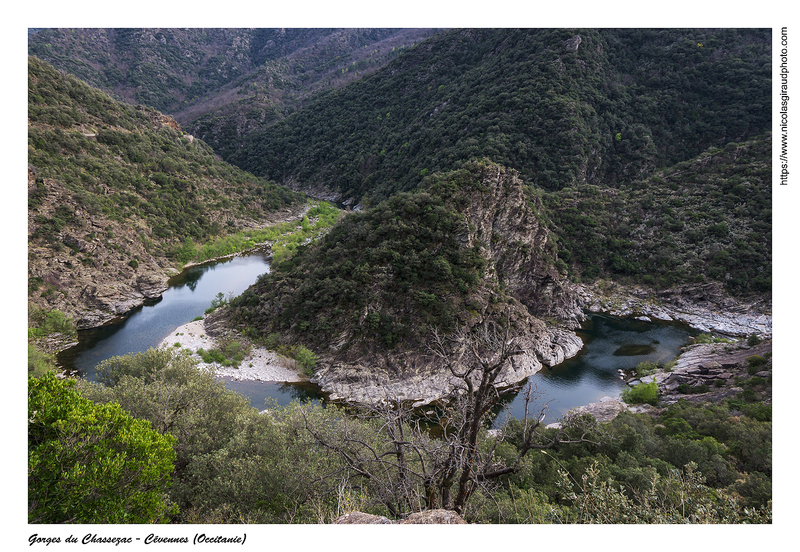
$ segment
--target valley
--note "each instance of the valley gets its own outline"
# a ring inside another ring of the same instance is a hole
[[[211,523],[331,522],[344,508],[402,520],[421,510],[447,509],[473,523],[620,522],[606,506],[617,503],[630,523],[771,521],[772,250],[770,92],[771,30],[767,29],[49,29],[30,34],[28,89],[28,281],[29,385],[71,385],[97,409],[113,403],[174,441],[173,486],[165,485],[140,522]],[[584,353],[589,328],[605,317],[635,329],[668,323],[690,329],[670,347],[679,358],[650,361],[658,342],[621,341],[613,355],[640,360],[630,366],[620,360],[616,395],[591,406],[574,401],[554,419],[528,409],[526,384]],[[148,324],[154,335],[127,334],[126,354],[101,355],[77,370],[91,378],[47,379],[57,364],[76,370],[70,349],[80,338],[144,320],[169,293],[192,293],[200,280],[186,277],[231,257],[233,273],[178,319]],[[615,481],[595,513],[568,499],[578,495],[537,450],[557,455],[572,477],[601,473]],[[675,469],[704,476],[696,512],[681,518],[665,494],[658,505],[646,500],[647,482],[667,494]],[[286,390],[307,403],[279,399],[265,410],[232,390],[252,380],[312,383],[313,392]],[[504,390],[516,395],[513,416],[492,428]],[[29,506],[31,520],[60,520],[44,499]],[[266,257],[251,275],[241,255],[260,248]],[[343,474],[339,493],[319,476],[325,471]],[[515,491],[533,508],[520,517]],[[288,466],[274,457],[276,449],[296,457]],[[745,426],[755,440],[743,445]]]

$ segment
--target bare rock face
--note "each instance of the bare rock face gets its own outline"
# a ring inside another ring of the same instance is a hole
[[[583,318],[578,291],[559,272],[555,266],[555,251],[548,248],[548,229],[540,223],[536,212],[541,206],[537,200],[526,197],[516,171],[496,165],[487,165],[481,175],[481,189],[472,191],[469,196],[470,204],[464,211],[468,224],[468,233],[463,238],[463,242],[467,247],[479,242],[488,263],[487,273],[490,278],[496,278],[511,290],[515,298],[525,305],[534,316],[551,317],[568,322],[574,327],[578,327]]]
[[[727,398],[736,396],[743,389],[736,385],[737,379],[741,381],[749,379],[747,358],[754,356],[764,356],[769,358],[772,350],[772,340],[766,340],[755,346],[751,347],[743,343],[728,344],[723,343],[696,344],[687,347],[678,358],[675,366],[670,372],[658,372],[655,377],[661,396],[661,403],[665,405],[672,404],[682,399],[694,402],[703,402],[708,401],[718,403]],[[757,375],[771,380],[772,372],[772,365],[770,360]]]
[[[582,287],[580,293],[581,301],[590,312],[600,312],[623,317],[644,317],[662,320],[683,322],[703,332],[715,332],[731,336],[740,337],[756,334],[762,337],[770,337],[772,333],[771,299],[766,296],[755,296],[748,300],[733,298],[725,293],[721,284],[717,282],[685,285],[657,292],[642,287],[626,286],[602,282]]]
[[[575,35],[575,36],[569,39],[564,42],[564,47],[566,51],[577,51],[579,46],[582,41],[581,37],[579,35]]]

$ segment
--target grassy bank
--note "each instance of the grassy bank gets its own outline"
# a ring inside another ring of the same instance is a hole
[[[300,220],[281,223],[265,228],[243,230],[220,237],[199,246],[195,245],[191,238],[186,239],[180,248],[172,253],[181,264],[198,263],[242,252],[266,243],[271,243],[273,257],[277,260],[288,258],[300,244],[314,239],[333,226],[341,215],[341,211],[329,202],[316,202]]]

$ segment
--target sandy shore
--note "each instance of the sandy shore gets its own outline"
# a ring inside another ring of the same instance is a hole
[[[217,376],[229,377],[235,380],[246,380],[272,382],[299,382],[308,380],[295,371],[282,366],[276,353],[265,349],[254,347],[238,368],[222,367],[215,364],[205,364],[200,358],[200,366],[214,369]],[[215,340],[205,334],[204,321],[198,320],[181,326],[172,331],[159,345],[166,347],[175,347],[175,343],[179,343],[181,348],[195,352],[201,348],[208,350],[216,347]]]

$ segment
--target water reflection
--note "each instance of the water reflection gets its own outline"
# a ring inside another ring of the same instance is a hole
[[[77,370],[89,380],[94,380],[94,368],[100,362],[113,356],[141,352],[158,345],[171,331],[203,314],[218,293],[238,295],[253,283],[259,275],[269,271],[269,263],[264,253],[237,257],[218,263],[193,267],[169,281],[169,288],[160,299],[133,310],[123,321],[103,327],[79,332],[77,346],[59,354],[58,359],[61,366],[73,370]]]
[[[593,315],[579,333],[585,345],[576,357],[552,368],[543,370],[528,379],[538,392],[530,411],[537,412],[544,404],[549,404],[548,424],[563,416],[570,408],[598,401],[603,395],[618,396],[625,387],[618,374],[618,369],[631,369],[644,360],[663,364],[674,358],[693,332],[686,327]],[[79,345],[58,355],[59,362],[63,367],[79,371],[90,380],[94,380],[94,369],[98,363],[113,356],[144,351],[159,344],[174,329],[202,315],[218,293],[238,295],[270,269],[268,261],[262,253],[234,258],[220,263],[192,267],[169,282],[170,287],[161,299],[140,307],[119,323],[96,329],[79,332]],[[255,408],[263,409],[269,397],[284,406],[294,399],[322,403],[326,400],[315,385],[240,381],[226,380],[226,387],[247,396]],[[514,417],[523,417],[524,401],[520,393],[513,393],[504,398]]]
[[[617,397],[628,386],[620,379],[618,370],[630,370],[642,362],[666,363],[675,358],[696,332],[684,325],[646,322],[632,319],[623,319],[600,315],[592,315],[578,334],[584,341],[584,347],[578,355],[554,367],[544,369],[527,379],[536,389],[535,399],[531,404],[531,412],[536,413],[547,404],[545,423],[551,423],[564,416],[570,409],[597,401],[604,396]],[[505,402],[514,417],[521,418],[524,414],[524,400],[521,392],[505,398]],[[499,415],[498,424],[508,415],[503,413]]]

